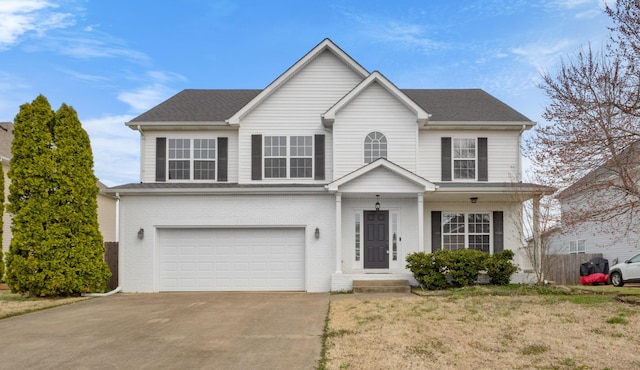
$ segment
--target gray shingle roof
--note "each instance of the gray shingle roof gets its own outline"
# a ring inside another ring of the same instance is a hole
[[[187,89],[182,91],[148,111],[133,119],[131,122],[188,122],[193,121],[198,122],[203,121],[222,122],[229,118],[262,91],[260,90],[205,90]]]
[[[401,89],[405,94],[426,111],[431,114],[430,121],[524,121],[531,122],[529,119],[506,104],[481,89]]]
[[[401,89],[406,95],[431,115],[430,121],[522,121],[531,122],[528,118],[481,89]],[[261,92],[261,90],[200,90],[188,89],[182,91],[160,104],[132,120],[131,122],[222,122],[228,119]]]

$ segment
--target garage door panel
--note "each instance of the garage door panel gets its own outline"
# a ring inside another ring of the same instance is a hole
[[[160,291],[217,290],[304,290],[304,229],[290,229],[246,228],[248,229],[158,229],[159,262],[158,285]]]

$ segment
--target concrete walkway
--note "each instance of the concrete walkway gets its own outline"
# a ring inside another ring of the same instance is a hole
[[[329,301],[329,294],[291,293],[159,293],[155,294],[123,294],[95,299],[6,319],[0,320],[0,369],[277,369],[314,369],[320,357],[321,338]]]

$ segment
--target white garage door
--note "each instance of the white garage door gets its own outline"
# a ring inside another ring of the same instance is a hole
[[[158,229],[159,261],[159,282],[158,286],[160,291],[296,291],[305,290],[304,277],[304,229],[281,228],[199,229]]]

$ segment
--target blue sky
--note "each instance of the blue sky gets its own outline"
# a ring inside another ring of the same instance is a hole
[[[534,121],[544,123],[541,116],[546,100],[538,86],[541,71],[554,70],[562,58],[590,43],[598,49],[607,40],[610,23],[600,0],[437,0],[425,1],[340,0],[318,1],[114,0],[0,0],[0,121],[12,121],[23,103],[30,102],[39,94],[45,95],[55,110],[64,102],[75,108],[92,141],[96,174],[107,186],[139,181],[139,134],[125,127],[124,123],[185,88],[217,89],[264,88],[324,38],[330,38],[369,71],[378,70],[400,88],[481,88],[510,105]]]

